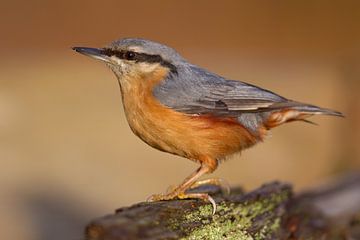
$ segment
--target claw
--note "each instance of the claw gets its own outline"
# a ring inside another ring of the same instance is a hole
[[[156,201],[154,195],[149,196],[146,200],[146,202],[152,202]]]
[[[208,196],[208,201],[212,204],[213,210],[212,215],[215,215],[217,208],[217,206],[215,201],[209,194]]]
[[[206,193],[183,193],[178,196],[179,199],[200,199],[211,203],[213,208],[212,215],[214,215],[216,213],[217,207],[215,200],[209,195]]]
[[[227,194],[228,196],[230,193],[230,186],[227,181],[221,178],[211,178],[209,179],[201,180],[194,183],[190,188],[191,189],[193,189],[200,186],[207,185],[212,185],[219,186],[223,192]]]

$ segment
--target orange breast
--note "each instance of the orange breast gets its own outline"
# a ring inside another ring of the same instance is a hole
[[[152,91],[153,87],[165,77],[167,73],[165,68],[159,67],[154,73],[149,76],[139,76],[135,79],[131,79],[132,85],[126,89],[122,89],[124,107],[128,122],[133,132],[148,144],[160,150],[182,156],[194,160],[200,160],[208,157],[220,160],[243,149],[251,146],[256,143],[259,139],[254,136],[236,121],[236,119],[226,118],[218,118],[210,116],[201,116],[187,115],[173,110],[164,106],[153,96]]]

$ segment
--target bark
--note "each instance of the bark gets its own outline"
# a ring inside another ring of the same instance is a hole
[[[210,192],[216,201],[218,206],[216,214],[212,215],[212,205],[198,200],[178,200],[136,204],[130,207],[119,208],[115,213],[93,220],[85,229],[85,240],[159,239],[276,239],[360,239],[360,175],[352,175],[321,188],[297,195],[293,194],[292,187],[288,184],[276,182],[266,184],[251,192],[245,193],[239,188],[232,189],[232,193],[226,197],[217,187],[207,186],[199,190]]]

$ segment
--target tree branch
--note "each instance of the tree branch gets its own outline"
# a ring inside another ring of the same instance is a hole
[[[231,195],[225,196],[218,188],[209,186],[197,190],[209,192],[213,196],[218,206],[216,214],[212,215],[212,204],[197,200],[178,200],[135,204],[130,207],[120,208],[113,214],[93,220],[86,228],[85,240],[157,239],[301,239],[331,239],[337,237],[344,239],[359,239],[354,236],[360,237],[360,175],[353,175],[321,189],[294,196],[290,185],[276,182],[264,185],[253,191],[245,194],[240,188],[233,189]],[[351,212],[348,204],[343,203],[344,198],[351,202]],[[341,221],[335,221],[341,214]],[[333,212],[337,208],[336,214]]]

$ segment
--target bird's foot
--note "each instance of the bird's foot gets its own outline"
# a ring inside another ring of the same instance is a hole
[[[149,202],[160,201],[165,201],[175,199],[180,195],[182,191],[179,190],[179,187],[171,186],[169,186],[165,194],[154,194],[147,198],[148,203]]]
[[[212,205],[213,209],[212,214],[214,215],[216,212],[217,206],[215,201],[209,194],[205,193],[184,193],[177,196],[180,199],[200,199],[206,202],[210,202]]]
[[[227,181],[221,178],[212,178],[208,179],[196,181],[193,185],[191,185],[189,189],[193,189],[199,187],[199,186],[208,185],[212,185],[220,187],[220,188],[222,191],[224,193],[228,195],[230,194],[230,186]]]
[[[201,176],[214,170],[216,167],[211,168],[209,165],[203,164],[194,172],[183,181],[183,183],[176,187],[170,187],[166,194],[156,194],[151,196],[146,200],[151,202],[155,201],[159,201],[177,199],[200,199],[211,203],[213,207],[213,215],[216,211],[216,203],[213,198],[206,193],[186,192],[189,189],[206,184],[212,184],[225,187],[223,189],[229,189],[228,185],[223,183],[225,182],[221,179],[210,179],[196,182]]]
[[[147,199],[148,202],[161,201],[166,201],[174,199],[200,199],[204,201],[209,202],[212,204],[213,210],[212,214],[214,215],[216,211],[217,207],[216,203],[212,197],[209,194],[205,193],[178,193],[175,191],[170,193],[164,194],[155,194],[151,196]]]

